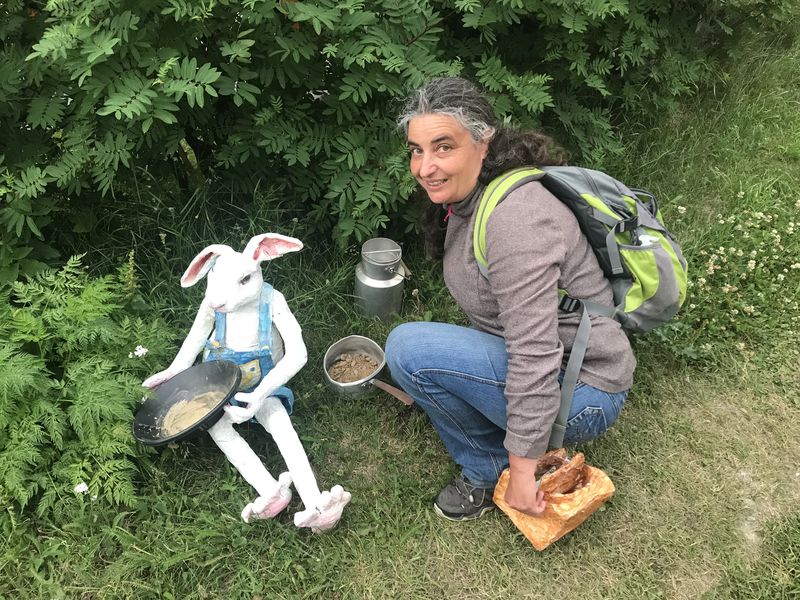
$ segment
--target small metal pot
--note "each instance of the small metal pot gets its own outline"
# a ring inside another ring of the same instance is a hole
[[[380,388],[407,405],[411,405],[413,401],[410,396],[401,390],[376,378],[386,365],[384,350],[378,344],[369,338],[358,335],[352,335],[341,339],[330,346],[323,357],[323,372],[326,383],[336,392],[346,395],[360,395],[369,391],[374,387]],[[368,376],[352,382],[343,383],[332,379],[328,371],[331,366],[345,353],[363,354],[368,356],[378,363],[378,367]]]

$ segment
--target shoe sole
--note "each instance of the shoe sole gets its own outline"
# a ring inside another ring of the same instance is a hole
[[[434,502],[434,512],[439,516],[447,520],[455,522],[469,520],[474,520],[480,518],[487,512],[492,510],[496,507],[493,505],[482,507],[478,512],[468,515],[451,516],[446,513]]]

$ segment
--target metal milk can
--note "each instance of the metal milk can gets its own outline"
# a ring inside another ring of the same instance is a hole
[[[386,320],[394,313],[399,313],[402,306],[404,281],[411,274],[402,261],[402,250],[396,242],[387,238],[374,238],[363,243],[361,251],[361,261],[355,268],[355,295],[357,304],[364,314]]]

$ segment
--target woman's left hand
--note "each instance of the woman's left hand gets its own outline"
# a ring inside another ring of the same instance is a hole
[[[504,498],[505,502],[513,508],[531,516],[541,516],[544,512],[546,505],[543,492],[539,491],[535,479],[537,460],[509,454],[509,481]]]

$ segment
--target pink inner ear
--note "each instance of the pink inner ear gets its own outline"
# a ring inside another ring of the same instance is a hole
[[[217,254],[211,251],[195,259],[187,270],[186,274],[184,276],[184,281],[195,281],[200,275],[208,261],[213,258]]]
[[[259,256],[263,253],[267,260],[277,257],[292,251],[297,250],[297,244],[278,238],[270,238],[268,237],[261,240],[259,244],[256,248],[253,254],[253,260],[258,260]]]

